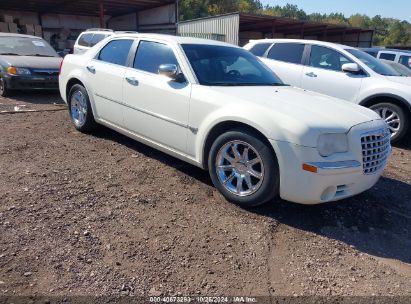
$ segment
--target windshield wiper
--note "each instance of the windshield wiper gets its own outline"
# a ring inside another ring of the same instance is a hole
[[[290,85],[278,83],[210,83],[207,85],[214,86],[288,86]]]
[[[30,56],[45,57],[56,57],[51,55],[37,54],[28,54],[24,56]]]
[[[14,53],[0,53],[0,55],[5,55],[18,56],[22,56],[20,54]]]

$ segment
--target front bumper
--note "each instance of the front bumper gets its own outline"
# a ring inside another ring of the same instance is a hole
[[[50,90],[58,90],[58,76],[43,76],[29,75],[25,76],[21,75],[8,75],[4,77],[6,84],[7,88],[13,90],[35,90],[39,89]]]
[[[326,158],[320,156],[316,148],[301,146],[286,142],[270,141],[276,152],[280,168],[280,195],[282,199],[303,204],[315,204],[343,199],[360,193],[369,189],[375,185],[386,165],[386,163],[377,171],[372,174],[364,174],[361,140],[361,135],[370,130],[374,130],[385,126],[381,121],[362,124],[352,128],[348,134],[349,140],[350,151],[346,153],[338,153]]]

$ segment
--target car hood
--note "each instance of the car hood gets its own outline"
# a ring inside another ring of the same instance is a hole
[[[317,134],[324,133],[347,133],[352,127],[362,123],[374,120],[381,120],[378,114],[364,107],[346,101],[309,91],[293,87],[253,86],[255,87],[212,87],[225,100],[232,100],[233,105],[240,101],[248,103],[247,109],[253,109],[264,115],[268,115],[272,121],[286,133],[294,133],[291,137],[298,136],[299,132],[298,130],[289,130],[297,126],[300,131],[307,134],[315,130]],[[303,142],[310,142],[310,139],[306,138]],[[273,140],[278,138],[271,137]]]
[[[387,79],[394,82],[402,84],[409,85],[411,86],[411,77],[392,76],[386,76]]]
[[[57,57],[47,57],[25,56],[10,56],[2,55],[0,57],[1,61],[5,62],[8,66],[12,66],[25,68],[44,69],[59,69],[60,64],[63,58]]]

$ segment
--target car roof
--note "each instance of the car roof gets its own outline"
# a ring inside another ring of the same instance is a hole
[[[34,39],[32,38],[40,39],[44,39],[41,37],[30,35],[21,34],[13,33],[8,33],[0,32],[0,37],[16,37],[25,38],[29,38]]]
[[[410,53],[411,55],[411,51],[409,50],[405,50],[389,48],[379,47],[374,47],[370,48],[361,48],[362,50],[371,51],[378,51],[376,52],[382,51],[386,51],[402,53]]]
[[[199,44],[216,45],[234,47],[238,48],[238,46],[224,42],[214,40],[199,38],[188,37],[176,36],[164,34],[142,33],[120,33],[116,32],[111,38],[115,37],[133,38],[137,38],[158,39],[173,43],[182,44]]]
[[[291,43],[289,42],[298,43],[313,44],[331,47],[331,48],[348,49],[354,49],[354,47],[349,46],[341,44],[323,41],[315,40],[295,39],[258,39],[254,40],[250,40],[251,43],[262,43],[266,42],[267,43]]]

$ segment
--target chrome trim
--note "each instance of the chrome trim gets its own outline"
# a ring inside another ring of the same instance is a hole
[[[130,105],[120,101],[116,100],[113,99],[97,93],[95,93],[95,95],[102,98],[113,102],[129,108],[140,112],[151,116],[168,122],[179,126],[188,129],[195,134],[196,132],[197,134],[198,129],[177,121],[171,118],[158,114],[139,108]]]
[[[362,134],[361,135],[362,161],[363,159],[363,173],[366,175],[376,174],[384,169],[388,161],[388,158],[391,152],[391,147],[390,142],[391,134],[389,128],[382,128],[375,130],[369,131]]]
[[[306,164],[308,164],[316,167],[323,170],[328,170],[343,169],[356,168],[361,167],[361,163],[358,161],[353,160],[349,160],[347,161],[327,162],[310,162]]]

